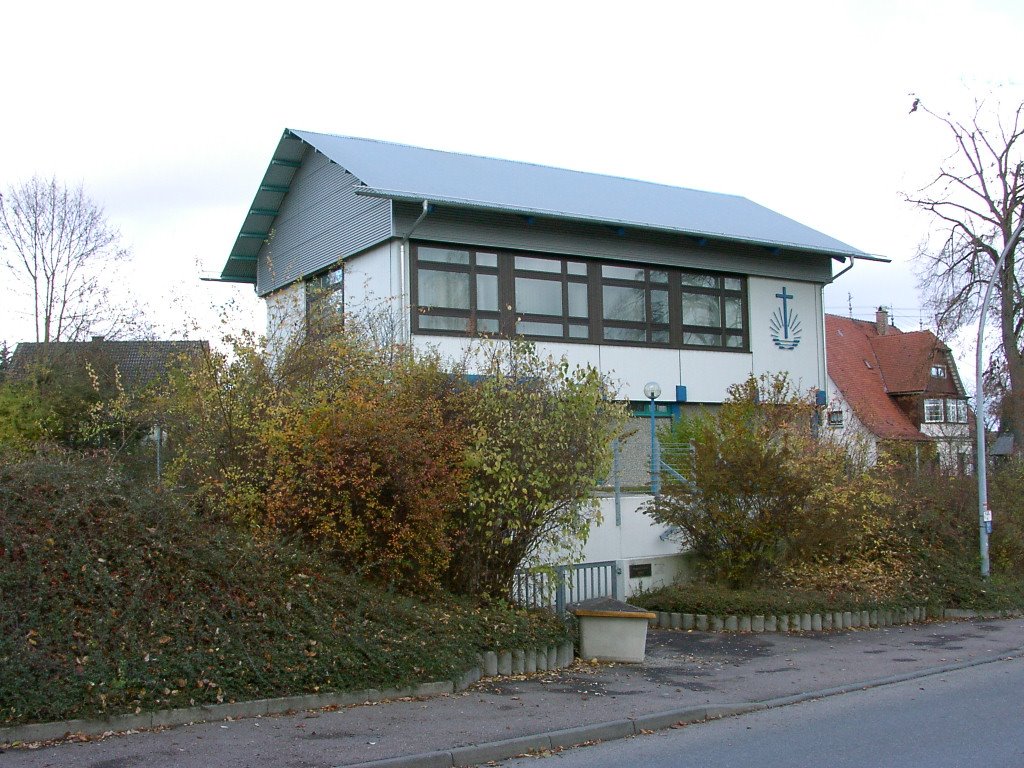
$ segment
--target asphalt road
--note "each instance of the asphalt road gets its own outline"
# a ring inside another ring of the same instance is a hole
[[[544,762],[554,768],[598,768],[631,765],[659,768],[694,766],[702,768],[733,768],[739,765],[784,766],[798,768],[885,766],[889,768],[962,768],[966,766],[1024,766],[1024,659],[1017,658],[805,703],[562,752]],[[503,768],[536,768],[538,761],[534,758],[502,762]]]

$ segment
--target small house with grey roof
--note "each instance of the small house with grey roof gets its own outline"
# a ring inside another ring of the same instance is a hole
[[[785,371],[804,389],[826,390],[822,288],[856,260],[877,258],[742,197],[517,162],[299,130],[286,130],[277,144],[223,268],[220,280],[251,284],[268,305],[268,332],[276,339],[301,331],[309,302],[328,300],[352,314],[388,302],[395,308],[401,339],[458,357],[470,338],[521,336],[535,341],[540,351],[594,366],[620,384],[621,396],[642,412],[651,407],[644,393],[645,382],[658,381],[661,391],[652,408],[663,419],[695,405],[722,403],[730,386],[752,375]],[[624,563],[675,553],[678,547],[637,510],[650,496],[639,494],[605,502],[605,523],[591,535],[587,558]],[[667,560],[651,568],[645,587],[672,573]],[[635,468],[639,484],[649,481],[644,459]]]

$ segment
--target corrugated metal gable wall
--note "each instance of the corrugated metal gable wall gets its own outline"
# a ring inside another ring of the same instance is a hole
[[[356,195],[353,188],[360,183],[358,179],[319,153],[308,150],[274,221],[272,236],[260,249],[257,265],[257,294],[263,295],[320,270],[342,259],[388,238],[391,233],[391,201]]]

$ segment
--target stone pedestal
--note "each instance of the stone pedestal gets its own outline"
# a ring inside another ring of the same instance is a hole
[[[646,638],[650,613],[634,606],[609,598],[597,598],[576,604],[572,609],[579,622],[582,658],[624,662],[642,662],[645,657]]]

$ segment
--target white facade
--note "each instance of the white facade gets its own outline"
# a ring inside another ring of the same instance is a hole
[[[726,399],[729,387],[755,375],[785,372],[802,391],[826,388],[823,336],[822,286],[818,283],[750,276],[746,281],[749,351],[673,349],[605,344],[537,341],[539,353],[568,360],[571,365],[593,365],[615,385],[621,399],[645,403],[644,383],[657,380],[662,391],[658,404],[720,404]],[[594,527],[584,551],[584,562],[617,561],[621,585],[627,593],[668,583],[687,570],[678,542],[665,536],[666,530],[641,511],[651,498],[650,494],[622,494],[618,500],[603,494],[599,499],[602,522]],[[346,314],[373,319],[385,311],[397,320],[402,336],[422,348],[430,348],[453,360],[462,360],[470,344],[492,343],[485,340],[410,332],[409,247],[395,239],[344,261],[344,303]],[[268,325],[286,338],[302,325],[305,303],[301,282],[268,295]],[[629,578],[629,565],[650,565],[650,575]],[[685,401],[676,400],[678,386],[685,387]]]

